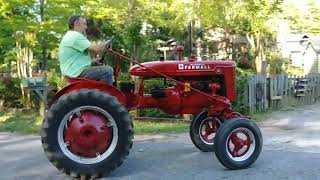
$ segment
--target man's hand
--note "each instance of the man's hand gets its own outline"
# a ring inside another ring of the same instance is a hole
[[[90,47],[88,49],[91,53],[96,54],[101,53],[107,46],[108,41],[103,41],[105,42],[101,42],[97,44],[92,43]]]
[[[92,60],[92,64],[97,65],[101,65],[104,63],[100,61],[103,59],[100,57],[96,57],[98,58],[93,58]]]
[[[112,49],[112,42],[113,38],[109,40],[108,40],[105,42],[106,44],[105,48],[108,49]]]

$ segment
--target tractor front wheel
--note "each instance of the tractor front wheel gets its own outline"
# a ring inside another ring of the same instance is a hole
[[[132,146],[133,133],[131,120],[127,111],[118,101],[115,97],[111,96],[106,93],[94,90],[80,90],[65,95],[58,99],[50,108],[43,123],[41,138],[44,150],[48,158],[56,168],[75,178],[80,177],[86,179],[99,177],[103,175],[107,175],[120,165],[129,153],[129,151]]]
[[[192,121],[190,125],[190,137],[194,145],[200,150],[204,152],[213,152],[214,150],[214,140],[216,133],[222,122],[216,117],[209,117],[207,116],[207,112],[202,112],[195,116]]]
[[[243,169],[248,167],[256,161],[260,154],[262,147],[263,142],[261,133],[259,129],[255,123],[248,120],[240,117],[226,120],[218,130],[215,139],[215,152],[216,156],[221,163],[226,167],[230,169]]]

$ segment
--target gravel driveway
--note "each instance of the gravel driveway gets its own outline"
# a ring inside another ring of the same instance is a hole
[[[259,123],[264,139],[264,144],[262,152],[259,158],[251,168],[243,170],[232,171],[225,168],[219,163],[213,153],[204,153],[197,150],[192,144],[188,134],[180,134],[144,136],[136,136],[133,148],[128,158],[123,165],[119,168],[107,179],[118,180],[156,180],[160,179],[185,180],[195,180],[230,179],[240,180],[243,179],[247,180],[293,179],[309,179],[311,180],[320,179],[320,103],[315,105],[307,106],[289,111],[283,111],[272,113],[263,123]],[[38,136],[24,136],[7,133],[0,133],[0,156],[1,160],[0,169],[0,179],[21,179],[26,180],[41,179],[67,179],[69,178],[56,170],[45,157]]]

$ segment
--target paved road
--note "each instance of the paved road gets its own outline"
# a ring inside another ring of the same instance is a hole
[[[225,168],[219,163],[213,153],[207,153],[199,152],[192,144],[187,134],[171,135],[141,136],[135,137],[134,145],[129,157],[122,166],[115,171],[108,179],[117,180],[164,180],[168,179],[181,180],[201,180],[224,179],[246,180],[295,179],[311,180],[320,179],[320,104],[308,106],[290,111],[284,111],[271,114],[267,120],[259,124],[261,128],[264,140],[264,144],[262,152],[259,158],[251,168],[244,170],[232,171]],[[43,154],[39,137],[35,136],[23,136],[5,133],[0,133],[0,179],[21,179],[26,180],[41,179],[69,179],[67,177],[56,170],[49,162]]]

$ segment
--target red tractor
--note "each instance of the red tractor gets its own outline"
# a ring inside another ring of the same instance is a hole
[[[231,61],[196,61],[194,57],[186,61],[181,61],[181,48],[180,51],[179,60],[171,61],[154,61],[140,64],[108,48],[106,51],[122,59],[136,63],[129,71],[130,75],[140,77],[138,85],[128,82],[119,82],[119,88],[97,81],[85,79],[69,78],[69,84],[56,93],[54,101],[47,112],[43,123],[41,137],[44,150],[48,158],[56,168],[73,177],[93,178],[107,175],[120,166],[129,153],[133,143],[133,125],[128,111],[140,108],[157,108],[167,113],[174,114],[194,114],[190,127],[190,136],[193,143],[200,151],[210,152],[214,151],[219,161],[226,167],[230,169],[241,169],[246,168],[255,162],[260,154],[262,147],[262,136],[259,128],[245,117],[231,109],[231,101],[236,101],[235,86],[235,63]],[[174,83],[164,88],[154,88],[146,95],[144,91],[144,81],[151,78],[162,78]],[[115,62],[114,77],[116,83],[119,71],[119,65]]]

